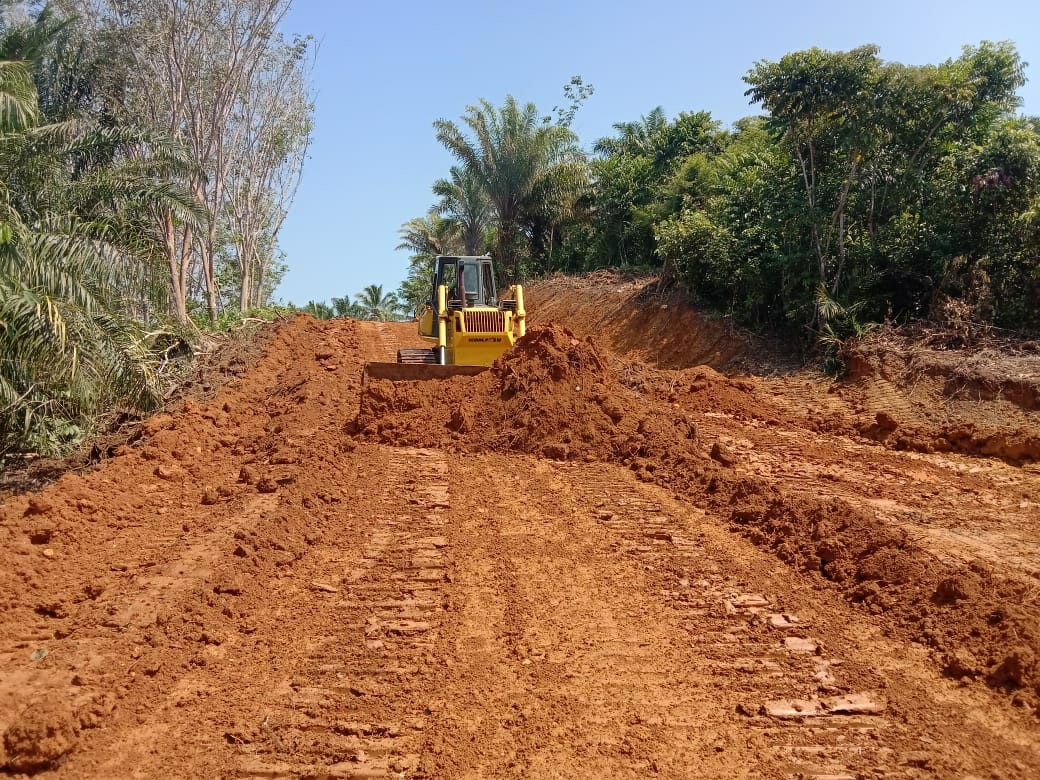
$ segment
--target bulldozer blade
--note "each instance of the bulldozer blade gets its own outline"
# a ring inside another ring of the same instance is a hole
[[[417,381],[435,379],[444,379],[456,376],[472,376],[487,370],[488,366],[452,365],[423,364],[378,362],[366,362],[362,377],[362,385],[368,378],[385,379],[393,381]]]

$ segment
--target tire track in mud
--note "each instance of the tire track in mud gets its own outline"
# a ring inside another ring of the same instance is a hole
[[[337,592],[338,600],[329,602],[325,625],[312,633],[307,626],[293,626],[308,639],[297,665],[262,702],[262,727],[267,739],[251,746],[240,758],[236,776],[269,778],[288,777],[368,778],[412,775],[418,764],[416,747],[425,724],[428,700],[421,693],[429,683],[452,566],[446,537],[441,534],[449,504],[444,456],[437,451],[403,449],[390,451],[384,505],[370,518],[366,541],[351,565],[339,574],[340,587],[317,584],[318,590]]]

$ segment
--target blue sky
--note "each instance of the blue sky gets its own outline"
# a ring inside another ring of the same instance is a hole
[[[483,97],[499,105],[507,94],[536,103],[544,114],[563,102],[562,87],[576,74],[596,88],[572,125],[585,147],[612,133],[612,124],[637,119],[660,104],[670,118],[682,111],[707,110],[725,124],[758,111],[745,98],[742,77],[759,59],[777,59],[787,52],[816,46],[839,51],[868,43],[880,45],[882,58],[912,64],[936,63],[959,55],[963,45],[986,40],[1014,40],[1022,59],[1035,64],[1025,71],[1030,81],[1021,91],[1024,113],[1040,115],[1040,2],[1034,0],[951,1],[915,0],[760,2],[533,0],[467,2],[376,2],[296,0],[284,27],[288,33],[314,34],[320,42],[314,73],[316,128],[300,191],[280,237],[290,267],[275,297],[298,304],[356,293],[372,282],[394,290],[406,274],[407,252],[396,251],[399,225],[432,206],[431,183],[446,174],[453,160],[435,140],[431,122],[439,118],[459,120],[468,105]]]

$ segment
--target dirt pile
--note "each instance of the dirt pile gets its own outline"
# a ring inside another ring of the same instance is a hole
[[[944,673],[953,678],[976,678],[1014,695],[1019,703],[1034,707],[1040,704],[1040,634],[1036,617],[1040,610],[1034,585],[1005,579],[982,564],[956,565],[940,560],[920,546],[907,531],[893,527],[846,501],[785,494],[758,479],[721,480],[709,503],[751,540],[774,551],[781,560],[809,572],[817,572],[845,593],[846,597],[875,614],[885,615],[907,630],[910,638],[934,649]]]
[[[957,452],[1001,458],[1014,464],[1040,461],[1040,350],[1031,342],[1003,346],[947,350],[943,344],[932,345],[920,332],[887,331],[859,341],[849,347],[847,357],[850,373],[849,398],[861,416],[857,428],[861,434],[895,448],[924,452]]]
[[[679,409],[652,400],[624,386],[590,339],[580,340],[569,330],[556,326],[532,327],[526,336],[488,371],[475,377],[456,377],[442,381],[416,382],[369,381],[363,394],[356,426],[361,438],[399,445],[440,447],[460,451],[526,452],[554,459],[618,462],[635,470],[653,472],[667,462],[670,468],[702,472],[708,454],[698,443],[695,421]]]
[[[567,327],[582,337],[591,335],[615,354],[659,368],[681,368],[702,364],[721,368],[754,352],[751,335],[738,329],[729,319],[709,319],[692,305],[688,294],[675,287],[662,290],[657,277],[634,277],[614,271],[603,270],[579,277],[555,276],[525,286],[525,298],[531,322],[537,325],[553,323]]]

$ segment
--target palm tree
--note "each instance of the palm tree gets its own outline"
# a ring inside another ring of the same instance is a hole
[[[434,259],[439,255],[456,255],[466,253],[458,222],[441,214],[436,207],[432,207],[424,217],[414,218],[403,224],[400,230],[401,241],[396,248],[408,250],[412,253],[407,278],[400,286],[398,296],[400,306],[413,314],[432,294],[432,275]]]
[[[332,311],[332,316],[339,318],[365,319],[366,308],[356,301],[352,301],[349,295],[342,297],[331,297]]]
[[[438,179],[433,186],[433,192],[441,199],[436,207],[439,213],[456,224],[463,243],[462,253],[468,256],[482,254],[484,250],[491,218],[491,205],[480,180],[471,169],[452,166],[450,170],[450,179]]]
[[[122,128],[103,128],[82,118],[43,125],[32,71],[28,63],[0,60],[0,453],[17,450],[56,453],[85,431],[98,411],[120,403],[146,409],[161,401],[160,364],[150,353],[140,320],[163,311],[164,286],[157,242],[140,216],[157,204],[193,224],[205,218],[201,207],[165,176],[169,170],[187,165],[175,145]],[[0,41],[0,52],[12,48],[6,37]],[[153,152],[146,157],[139,152],[145,143]]]
[[[382,285],[371,284],[365,287],[356,297],[356,303],[362,307],[365,319],[384,321],[393,319],[399,314],[400,306],[395,293],[388,293],[384,295]]]
[[[605,156],[622,154],[635,155],[653,154],[655,144],[667,127],[668,121],[663,108],[658,106],[638,121],[633,121],[616,123],[612,126],[617,133],[616,137],[599,139],[594,145],[594,151]]]
[[[414,218],[403,224],[399,231],[401,240],[395,249],[408,250],[412,253],[412,261],[431,259],[438,255],[456,255],[464,252],[464,245],[458,222],[443,215],[438,208],[434,207],[429,210],[425,216]]]
[[[573,133],[564,126],[543,124],[533,102],[520,106],[514,97],[508,96],[504,105],[498,110],[486,100],[468,108],[463,120],[471,134],[468,138],[454,122],[442,119],[434,123],[438,139],[462,164],[464,169],[480,183],[493,208],[496,231],[495,255],[506,267],[511,266],[513,279],[520,279],[522,257],[530,250],[528,234],[524,230],[525,220],[544,213],[551,204],[572,202],[587,181],[587,169]]]
[[[331,319],[334,315],[334,309],[324,302],[311,300],[302,307],[302,311],[311,315],[317,319],[322,320],[326,320]]]

